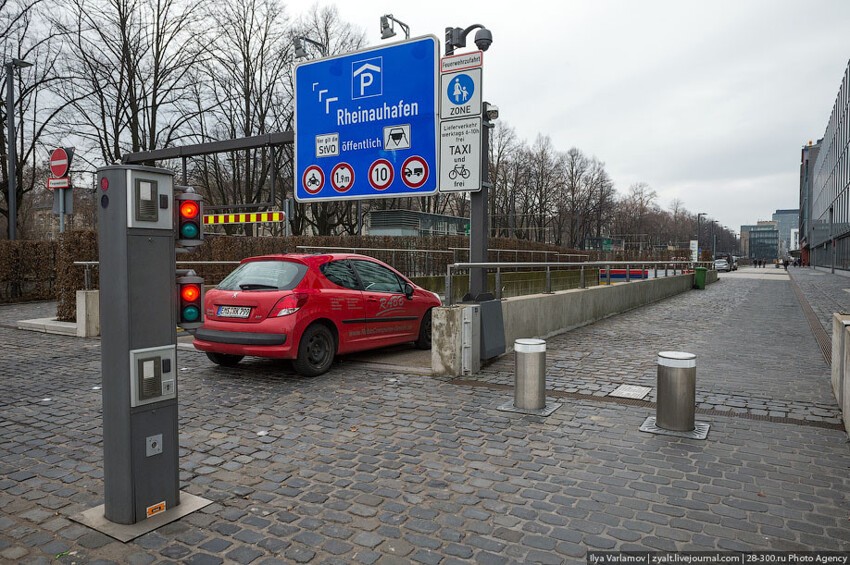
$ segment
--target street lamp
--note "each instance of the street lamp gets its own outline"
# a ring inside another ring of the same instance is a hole
[[[387,39],[396,35],[393,23],[399,24],[405,34],[405,39],[410,39],[410,29],[408,25],[397,19],[391,14],[386,14],[380,18],[381,39]]]
[[[482,263],[488,260],[488,192],[490,184],[488,175],[489,129],[494,126],[490,120],[498,116],[498,107],[484,103],[484,118],[481,129],[481,190],[470,193],[470,216],[469,255],[471,263]],[[445,56],[451,56],[456,48],[466,47],[466,38],[468,34],[477,29],[474,42],[481,51],[486,51],[492,43],[492,32],[480,24],[474,24],[466,28],[445,27]],[[482,268],[470,269],[469,294],[473,300],[480,300],[478,297],[486,293],[487,289],[486,269]]]
[[[14,120],[14,70],[33,66],[28,62],[14,58],[9,62],[5,64],[7,79],[7,91],[6,108],[8,132],[7,137],[8,177],[8,214],[9,240],[15,240],[16,236],[17,194],[16,178],[17,174],[16,169],[17,162],[16,147],[16,140]]]
[[[707,214],[705,213],[698,213],[697,220],[698,218],[698,222],[697,241],[698,255],[697,260],[699,260],[699,253],[701,237],[701,217],[703,216],[707,216]]]
[[[295,58],[304,58],[308,57],[308,54],[304,47],[303,41],[316,46],[320,51],[322,57],[327,57],[327,46],[319,42],[304,36],[297,36],[293,38],[293,44],[295,48]]]

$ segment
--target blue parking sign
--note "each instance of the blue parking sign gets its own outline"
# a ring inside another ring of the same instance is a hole
[[[437,191],[438,181],[439,105],[438,78],[439,42],[433,35],[301,64],[295,68],[295,159],[294,194],[297,201],[318,201],[430,195]]]

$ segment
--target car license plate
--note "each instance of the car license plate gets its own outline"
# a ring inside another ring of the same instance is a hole
[[[251,308],[249,307],[220,306],[218,310],[218,317],[245,318],[249,317]]]

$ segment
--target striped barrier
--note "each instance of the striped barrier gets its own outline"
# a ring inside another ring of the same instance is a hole
[[[282,222],[285,218],[284,212],[261,212],[259,213],[215,214],[204,215],[203,221],[204,225],[237,224],[252,223],[275,222]]]

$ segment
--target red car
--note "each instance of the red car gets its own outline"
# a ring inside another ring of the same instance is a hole
[[[371,257],[353,254],[325,254],[321,255],[287,254],[247,258],[214,289],[207,292],[204,301],[204,324],[195,332],[194,345],[218,365],[233,366],[245,356],[291,359],[297,372],[306,376],[320,375],[329,369],[335,355],[411,342],[423,350],[431,347],[431,309],[442,304],[437,295],[418,286],[389,266]]]

